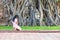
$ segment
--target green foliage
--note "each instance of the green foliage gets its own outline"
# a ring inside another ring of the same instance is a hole
[[[60,0],[57,1],[60,3]]]

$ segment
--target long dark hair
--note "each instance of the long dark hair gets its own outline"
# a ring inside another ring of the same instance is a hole
[[[19,16],[17,15],[14,16],[12,21],[14,22],[15,18],[18,18],[19,20]]]

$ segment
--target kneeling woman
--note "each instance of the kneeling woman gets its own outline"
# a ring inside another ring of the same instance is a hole
[[[14,30],[20,31],[21,29],[21,27],[19,27],[18,23],[19,25],[18,21],[19,17],[20,16],[16,15],[13,17],[13,22],[12,20]]]

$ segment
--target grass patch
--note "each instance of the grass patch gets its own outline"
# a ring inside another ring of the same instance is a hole
[[[0,26],[0,30],[13,30],[13,27],[11,26]]]
[[[22,30],[60,30],[60,26],[21,26]],[[0,26],[0,30],[13,30],[13,27],[11,26]]]
[[[37,26],[31,27],[33,26],[30,27],[26,26],[24,27],[23,25],[22,29],[25,30],[60,30],[60,26]]]

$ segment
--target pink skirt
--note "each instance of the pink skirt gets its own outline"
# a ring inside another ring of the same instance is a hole
[[[14,22],[12,22],[13,24],[13,28],[15,28],[21,30],[21,27]]]

